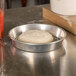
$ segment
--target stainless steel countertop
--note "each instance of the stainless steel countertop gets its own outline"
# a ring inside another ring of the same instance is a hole
[[[11,42],[7,35],[9,30],[14,27],[20,25],[28,23],[30,21],[38,20],[42,19],[42,8],[48,6],[46,5],[42,5],[44,6],[39,6],[24,8],[20,8],[16,9],[6,10],[5,21],[5,27],[4,38],[4,42],[2,41],[0,41],[0,68],[1,66],[0,71],[0,76],[76,76],[76,70],[75,72],[76,68],[76,36],[68,32],[67,31],[67,36],[65,40],[63,42],[63,47],[60,48],[51,52],[41,53],[37,53],[25,52],[15,48],[11,43]]]

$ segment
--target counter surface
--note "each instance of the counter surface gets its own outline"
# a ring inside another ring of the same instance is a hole
[[[22,25],[31,22],[29,21],[40,20],[42,19],[42,9],[43,7],[47,7],[47,5],[40,5],[42,6],[38,6],[21,8],[6,10],[5,13],[5,24],[4,29],[5,27],[4,36],[4,42],[2,41],[0,41],[0,68],[1,66],[0,71],[0,76],[76,76],[76,36],[72,34],[67,32],[67,36],[65,40],[63,42],[63,47],[60,48],[56,50],[50,52],[42,53],[37,53],[25,52],[15,48],[11,43],[10,39],[8,37],[8,31],[12,28],[16,26]]]

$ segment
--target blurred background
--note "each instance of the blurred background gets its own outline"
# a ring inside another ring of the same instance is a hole
[[[4,0],[6,1],[5,4],[6,8],[9,9],[15,8],[24,7],[32,6],[45,4],[49,4],[50,0]]]

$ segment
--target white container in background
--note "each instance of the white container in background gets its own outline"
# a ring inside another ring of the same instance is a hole
[[[50,0],[51,10],[56,13],[64,15],[76,15],[76,0]]]

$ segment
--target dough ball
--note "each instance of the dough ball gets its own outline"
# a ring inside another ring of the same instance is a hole
[[[46,43],[54,41],[53,40],[53,36],[49,33],[45,31],[39,30],[29,30],[21,34],[18,38],[18,40],[23,41],[21,42],[32,43]]]

